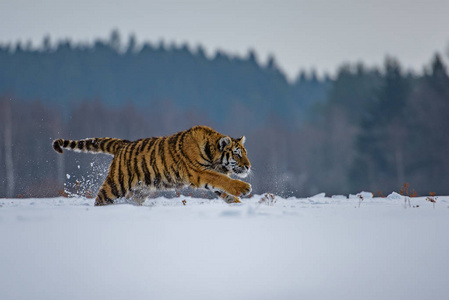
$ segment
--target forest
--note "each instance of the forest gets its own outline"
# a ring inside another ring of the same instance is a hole
[[[90,44],[77,43],[67,40],[53,42],[47,35],[39,47],[33,47],[30,43],[0,44],[0,180],[0,197],[32,197],[55,196],[77,180],[91,182],[91,192],[95,193],[110,160],[108,156],[73,153],[56,154],[50,145],[54,138],[77,139],[108,136],[132,140],[145,137],[167,135],[199,124],[211,126],[218,131],[233,137],[246,136],[248,155],[255,171],[250,180],[255,193],[269,192],[284,196],[308,196],[322,191],[330,195],[355,193],[364,190],[380,195],[399,190],[407,182],[418,194],[426,195],[430,192],[449,194],[448,118],[449,112],[449,79],[444,55],[436,53],[420,73],[404,70],[398,58],[386,57],[383,66],[368,67],[362,62],[342,64],[333,76],[317,76],[314,71],[301,71],[295,80],[288,80],[273,56],[265,63],[260,62],[255,51],[249,51],[246,57],[233,56],[218,50],[213,56],[207,55],[201,45],[193,49],[188,45],[138,43],[132,34],[125,43],[117,30],[106,39],[99,39]]]

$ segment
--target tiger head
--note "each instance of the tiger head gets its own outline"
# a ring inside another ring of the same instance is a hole
[[[250,172],[251,168],[251,164],[247,157],[247,152],[244,146],[245,140],[246,139],[244,136],[237,139],[233,139],[227,136],[220,138],[218,145],[219,151],[218,150],[219,158],[216,165],[217,171],[221,171],[221,173],[229,174],[233,174],[239,177],[245,178]]]

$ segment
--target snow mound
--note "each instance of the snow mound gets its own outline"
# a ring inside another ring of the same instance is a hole
[[[404,196],[399,194],[395,192],[393,192],[387,196],[387,199],[392,200],[404,200],[405,197]]]
[[[343,195],[332,195],[332,197],[330,198],[335,199],[341,199],[339,200],[343,199],[347,199],[347,196]]]
[[[325,198],[326,196],[326,194],[324,193],[320,193],[318,194],[317,194],[313,196],[309,197],[310,198]]]
[[[354,195],[352,194],[349,195],[349,198],[352,199],[360,199],[361,196],[364,200],[367,199],[372,199],[374,197],[373,193],[369,192],[365,192],[363,191],[359,193]]]

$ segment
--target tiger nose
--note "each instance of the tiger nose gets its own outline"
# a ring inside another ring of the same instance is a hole
[[[249,170],[250,172],[251,166],[245,166],[245,168],[248,172]]]

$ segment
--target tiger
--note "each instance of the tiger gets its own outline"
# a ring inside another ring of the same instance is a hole
[[[251,164],[247,156],[247,151],[244,146],[245,136],[235,139],[220,133],[207,126],[196,126],[186,130],[178,132],[170,136],[140,139],[135,141],[113,138],[91,138],[80,140],[57,139],[53,141],[53,149],[59,153],[63,153],[63,148],[80,152],[101,153],[112,155],[113,159],[109,167],[108,173],[95,198],[95,206],[100,206],[112,204],[119,198],[136,198],[144,201],[150,191],[159,190],[181,189],[188,186],[212,191],[227,203],[241,203],[238,197],[248,196],[253,189],[249,183],[229,177],[234,175],[243,179],[251,173]]]

